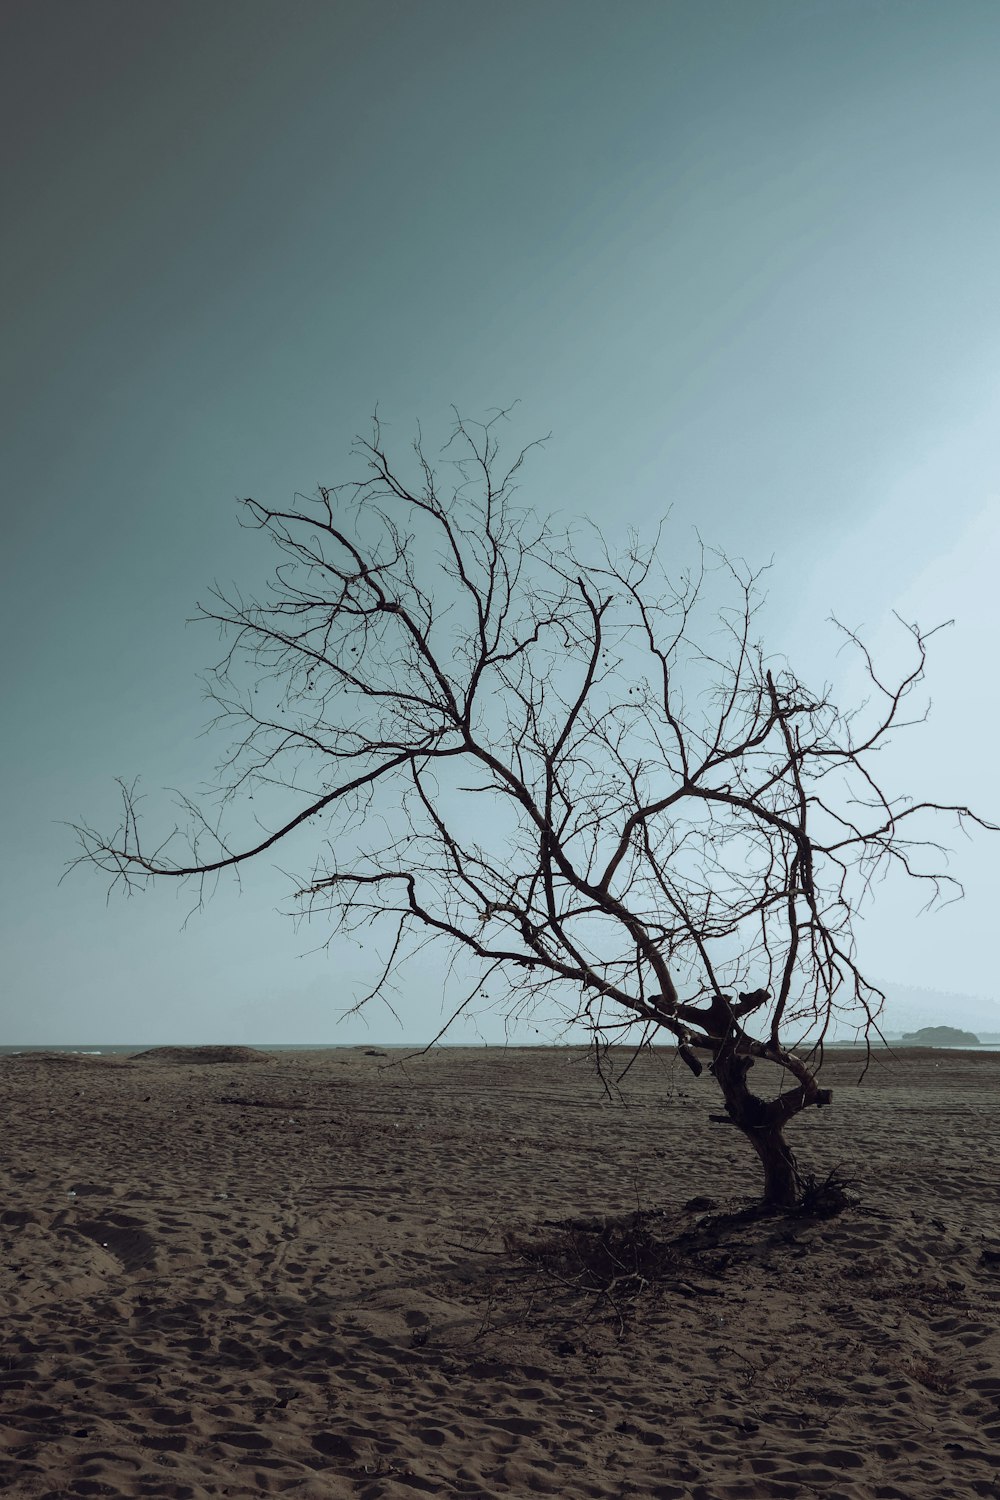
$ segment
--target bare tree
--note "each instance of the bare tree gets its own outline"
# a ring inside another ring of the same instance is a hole
[[[802,1185],[783,1130],[798,1112],[831,1100],[817,1080],[830,1023],[846,1015],[867,1039],[884,997],[860,969],[852,925],[876,878],[892,867],[927,885],[931,904],[954,887],[927,824],[935,817],[992,828],[968,808],[889,795],[875,777],[876,751],[905,723],[911,695],[923,678],[927,636],[909,626],[910,669],[886,682],[860,640],[845,630],[870,680],[869,699],[849,713],[809,688],[757,643],[758,576],[718,556],[671,581],[663,565],[663,534],[614,554],[593,531],[573,538],[514,502],[524,452],[505,470],[496,433],[501,414],[482,426],[459,420],[439,463],[451,471],[444,489],[418,441],[412,483],[389,463],[379,426],[357,448],[367,467],[361,481],[277,508],[245,499],[244,522],[268,533],[281,558],[261,600],[215,588],[201,615],[221,627],[228,649],[208,679],[219,717],[237,730],[222,767],[222,809],[209,820],[204,803],[185,802],[187,825],[153,848],[143,841],[133,787],[123,784],[124,821],[110,838],[81,825],[82,856],[130,890],[159,877],[200,882],[264,856],[308,823],[320,844],[297,894],[300,910],[330,918],[332,932],[389,927],[385,966],[371,995],[387,995],[407,956],[431,939],[452,945],[475,974],[456,1014],[496,985],[511,1016],[550,1000],[599,1039],[666,1034],[696,1075],[706,1054],[730,1122],[745,1134],[762,1162],[766,1200],[792,1204]],[[222,814],[234,800],[266,789],[270,821],[240,843],[222,833]],[[784,1075],[773,1098],[752,1093],[747,1075],[762,1060]],[[705,604],[721,579],[730,602]]]

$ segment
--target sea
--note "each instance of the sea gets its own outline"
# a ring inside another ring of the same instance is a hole
[[[200,1043],[99,1044],[71,1045],[41,1044],[0,1045],[0,1056],[16,1056],[40,1052],[84,1056],[134,1056],[155,1046],[212,1045]],[[427,1046],[423,1041],[400,1041],[396,1039],[391,1042],[338,1043],[322,1042],[294,1044],[280,1043],[241,1043],[262,1052],[375,1051],[411,1051]],[[929,1050],[995,1053],[1000,1051],[1000,1038],[991,1038],[974,1046],[938,1046]],[[871,1048],[876,1051],[888,1046],[893,1051],[907,1051],[913,1044],[891,1038],[886,1042],[873,1039]],[[434,1045],[441,1047],[457,1047],[469,1049],[478,1045],[487,1048],[492,1045],[495,1050],[503,1050],[504,1043],[443,1042]],[[863,1041],[844,1040],[826,1043],[828,1050],[861,1050],[864,1046]],[[518,1042],[511,1046],[567,1046],[577,1050],[585,1041],[563,1044]],[[663,1050],[670,1050],[673,1044],[663,1043]]]

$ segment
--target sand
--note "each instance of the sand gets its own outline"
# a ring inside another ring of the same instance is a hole
[[[740,1136],[706,1118],[719,1107],[709,1078],[696,1081],[665,1052],[645,1058],[626,1079],[627,1108],[608,1100],[581,1052],[447,1049],[407,1064],[357,1051],[209,1056],[165,1049],[140,1059],[17,1057],[2,1060],[0,1490],[11,1496],[309,1497],[534,1496],[727,1500],[743,1497],[942,1500],[1000,1496],[1000,1254],[1000,1168],[996,1117],[1000,1055],[915,1052],[880,1061],[856,1090],[857,1059],[837,1054],[823,1075],[837,1090],[833,1108],[801,1118],[792,1129],[803,1166],[852,1178],[857,1202],[832,1219],[770,1217],[728,1227],[715,1216],[744,1206],[757,1188],[752,1159]],[[688,1252],[664,1286],[622,1285],[604,1299],[531,1266],[503,1246],[504,1233],[559,1234],[547,1220],[630,1213],[640,1206],[663,1236],[689,1231]]]

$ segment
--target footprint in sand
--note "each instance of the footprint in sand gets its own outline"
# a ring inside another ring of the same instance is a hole
[[[111,1214],[102,1219],[82,1220],[66,1227],[104,1249],[120,1262],[124,1271],[129,1274],[150,1266],[155,1260],[157,1243],[143,1228],[140,1221],[123,1214]]]

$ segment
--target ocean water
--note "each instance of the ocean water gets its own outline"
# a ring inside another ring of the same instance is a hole
[[[181,1046],[213,1045],[201,1043],[101,1044],[72,1045],[40,1044],[0,1045],[0,1056],[16,1056],[39,1052],[84,1056],[131,1056],[161,1045]],[[339,1043],[321,1042],[298,1044],[268,1043],[239,1043],[263,1052],[309,1052],[343,1050],[365,1051],[374,1050],[388,1051],[397,1050],[413,1051],[427,1045],[422,1041],[402,1041],[395,1039],[389,1042]],[[987,1053],[1000,1052],[1000,1041],[990,1041],[974,1046],[938,1046],[929,1050],[948,1051],[973,1051]],[[871,1050],[881,1050],[885,1045],[896,1051],[907,1051],[913,1044],[892,1040],[885,1044],[873,1038]],[[864,1041],[834,1041],[827,1044],[828,1050],[863,1049]],[[440,1047],[472,1048],[478,1044],[472,1042],[443,1042],[435,1044]],[[516,1046],[551,1046],[559,1044],[522,1042]],[[572,1049],[580,1048],[583,1042],[565,1044]],[[665,1042],[657,1045],[669,1050],[672,1044]],[[502,1044],[497,1043],[494,1048],[501,1050]],[[491,1044],[479,1043],[485,1048]]]

